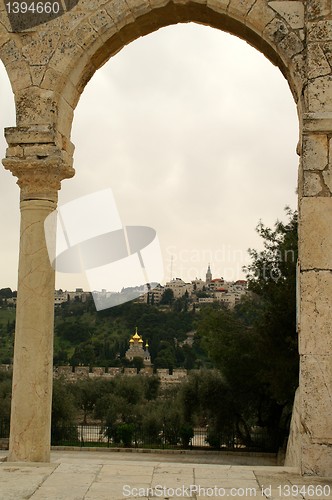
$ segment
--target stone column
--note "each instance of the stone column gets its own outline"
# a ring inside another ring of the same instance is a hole
[[[304,1],[306,24],[306,82],[303,93],[301,131],[302,135],[301,148],[301,164],[299,186],[299,238],[300,290],[299,343],[300,363],[300,378],[299,405],[301,445],[301,472],[308,475],[331,476],[332,472],[332,290],[332,89],[331,51],[332,47],[331,2],[312,0]]]
[[[9,449],[9,461],[49,462],[50,457],[51,404],[52,400],[54,296],[55,274],[49,262],[44,233],[44,220],[57,206],[57,195],[61,179],[74,175],[73,169],[65,165],[60,155],[55,155],[54,144],[37,142],[43,140],[38,132],[33,133],[34,144],[17,145],[19,133],[14,129],[8,129],[6,136],[10,146],[7,151],[7,159],[3,160],[5,168],[10,169],[14,175],[18,177],[18,184],[21,189],[21,218],[18,287],[14,355],[12,400]],[[29,138],[24,130],[21,134],[26,143]],[[14,151],[22,156],[10,156]],[[26,152],[34,153],[27,157]],[[46,154],[47,150],[53,154]]]
[[[315,115],[304,115],[302,149],[302,167],[300,171],[299,194],[299,239],[300,285],[299,345],[300,359],[300,393],[299,404],[301,445],[301,473],[309,475],[330,476],[332,472],[332,311],[331,303],[332,295],[332,177],[332,158],[330,158],[332,121],[329,116]]]

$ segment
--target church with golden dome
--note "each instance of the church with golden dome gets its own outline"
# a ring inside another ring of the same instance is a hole
[[[126,351],[125,356],[131,362],[135,357],[143,359],[144,366],[151,366],[151,359],[150,354],[148,349],[149,347],[148,342],[145,343],[145,349],[143,346],[144,342],[142,338],[138,333],[137,326],[135,332],[130,339],[129,344],[129,349]]]

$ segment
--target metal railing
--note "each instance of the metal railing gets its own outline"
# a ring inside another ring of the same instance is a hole
[[[142,428],[133,424],[122,424],[112,426],[100,425],[52,425],[51,444],[57,446],[104,447],[143,448],[172,449],[180,448],[185,449],[226,450],[234,450],[268,452],[276,452],[278,448],[273,437],[269,435],[265,429],[258,428],[252,429],[251,442],[246,445],[233,432],[226,435],[209,431],[208,427],[184,428],[176,429],[165,425],[153,432],[144,432]],[[9,422],[0,420],[0,445],[2,449],[8,445],[10,427]]]
[[[183,432],[183,429],[175,429],[163,427],[157,432],[151,433],[145,432],[140,428],[132,424],[121,424],[113,427],[109,427],[100,425],[86,425],[64,426],[52,428],[52,445],[67,445],[85,447],[120,447],[172,449],[180,448],[189,449],[222,450],[262,451],[275,452],[278,450],[273,440],[264,429],[259,430],[255,429],[252,434],[252,439],[250,444],[245,445],[235,434],[225,435],[215,433],[211,434],[207,428],[193,428],[191,433]]]

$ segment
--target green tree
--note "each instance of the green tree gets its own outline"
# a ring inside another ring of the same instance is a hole
[[[1,288],[0,291],[0,298],[11,298],[13,297],[13,293],[11,289],[12,288]]]
[[[164,291],[160,301],[160,305],[172,305],[174,301],[174,293],[172,289],[168,288],[166,288],[165,291]]]
[[[75,399],[70,389],[69,383],[67,383],[62,379],[57,379],[53,382],[52,405],[52,421],[51,436],[52,444],[56,444],[73,439],[75,443],[77,439],[77,428],[75,423],[76,415]]]
[[[85,426],[87,423],[88,416],[92,415],[96,405],[96,403],[100,396],[100,390],[102,387],[102,380],[97,380],[87,379],[85,380],[80,380],[71,386],[70,385],[71,389],[76,401],[76,406],[82,411],[83,415],[83,420],[82,422]]]
[[[0,372],[0,420],[5,423],[9,423],[10,419],[11,402],[12,382],[12,372]]]
[[[249,289],[256,294],[257,299],[252,304],[256,317],[252,323],[258,333],[259,339],[259,349],[262,355],[264,378],[268,383],[272,397],[281,402],[292,402],[298,382],[299,361],[298,350],[298,337],[296,329],[296,271],[298,254],[297,213],[287,208],[286,213],[289,220],[285,223],[277,221],[273,229],[264,226],[261,221],[256,230],[264,241],[264,250],[260,252],[250,249],[249,253],[253,262],[247,267]]]
[[[249,287],[252,294],[232,311],[212,309],[207,309],[202,312],[198,330],[204,341],[210,356],[225,377],[233,396],[243,429],[248,429],[253,425],[259,425],[268,429],[270,435],[277,441],[281,442],[285,429],[280,429],[284,414],[291,411],[295,390],[298,384],[298,360],[296,322],[296,302],[297,214],[287,209],[288,223],[276,222],[274,229],[267,228],[261,222],[258,226],[257,231],[263,239],[264,248],[262,252],[249,250],[252,262],[247,268]]]
[[[93,333],[93,328],[89,324],[79,319],[74,322],[70,321],[64,321],[56,325],[56,334],[60,337],[74,344],[86,341],[90,339]]]

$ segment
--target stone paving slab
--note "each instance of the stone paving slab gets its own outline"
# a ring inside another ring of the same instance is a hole
[[[191,457],[187,456],[187,464],[181,459],[180,463],[176,461],[177,456],[173,456],[171,461],[166,461],[163,454],[143,454],[129,455],[125,453],[115,453],[76,451],[58,451],[51,453],[51,464],[10,463],[3,461],[6,453],[0,453],[0,500],[164,500],[182,500],[186,499],[199,500],[211,500],[248,498],[262,500],[332,500],[332,478],[301,477],[295,468],[271,466],[241,466],[229,464],[204,463],[202,458],[198,463],[190,463]],[[296,490],[289,494],[293,485]],[[326,487],[323,495],[320,489]]]

